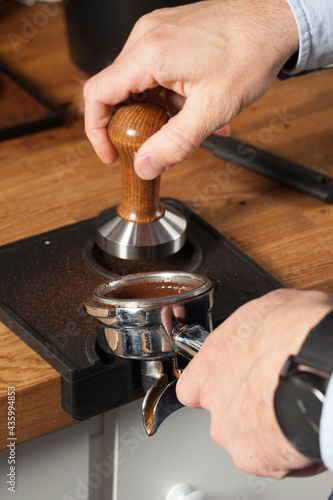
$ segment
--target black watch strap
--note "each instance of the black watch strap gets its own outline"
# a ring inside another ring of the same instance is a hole
[[[294,363],[301,365],[305,365],[317,370],[331,374],[333,371],[333,310],[323,318],[309,333],[299,353],[294,358]]]

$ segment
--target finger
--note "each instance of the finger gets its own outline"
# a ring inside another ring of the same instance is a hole
[[[230,137],[231,133],[231,129],[230,124],[228,124],[223,127],[219,129],[214,132],[214,135],[216,135],[220,137]]]
[[[197,149],[202,141],[211,133],[216,129],[215,122],[215,118],[211,118],[209,108],[206,101],[199,89],[188,97],[182,110],[176,115],[154,135],[147,140],[137,153],[134,164],[136,172],[141,178],[147,180],[154,179],[172,166],[185,160]]]
[[[165,98],[166,104],[167,102],[168,110],[173,114],[175,114],[181,110],[184,106],[186,99],[185,97],[171,90],[166,89],[164,92]],[[229,123],[224,126],[214,131],[214,135],[222,137],[230,137],[231,133],[231,128]]]
[[[107,132],[107,126],[112,115],[112,107],[92,99],[91,100],[85,99],[85,128],[86,134],[97,154],[104,163],[109,164],[114,162],[117,157],[117,153],[110,141]]]
[[[208,372],[208,366],[205,362],[203,353],[199,353],[191,361],[181,375],[176,385],[176,391],[178,400],[186,406],[194,408],[200,408],[200,396],[206,373]]]
[[[221,363],[222,361],[218,353],[220,353],[219,345],[223,339],[221,328],[220,327],[213,331],[204,342],[199,352],[191,361],[182,374],[176,386],[178,399],[186,406],[195,407],[202,407],[201,401],[202,399],[202,390],[207,384],[216,355]]]
[[[86,133],[94,148],[99,157],[106,163],[112,163],[117,158],[117,153],[109,141],[106,128],[112,115],[113,106],[128,99],[133,94],[139,94],[149,89],[156,87],[157,83],[143,65],[139,65],[133,54],[131,52],[86,82],[84,89],[85,109],[85,127]]]

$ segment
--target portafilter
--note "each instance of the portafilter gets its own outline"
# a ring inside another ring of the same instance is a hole
[[[168,415],[182,406],[176,397],[175,386],[181,372],[178,361],[178,354],[190,361],[197,352],[213,327],[212,312],[214,294],[218,289],[219,283],[200,274],[184,272],[154,272],[129,275],[101,284],[93,291],[91,299],[85,303],[86,311],[97,321],[97,335],[101,345],[106,345],[118,357],[141,361],[142,386],[146,392],[142,407],[143,421],[148,435],[153,435],[159,426]]]

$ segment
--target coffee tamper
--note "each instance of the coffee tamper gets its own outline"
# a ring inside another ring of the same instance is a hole
[[[134,170],[133,164],[135,155],[143,143],[166,123],[168,119],[168,112],[163,108],[153,103],[141,103],[121,107],[113,114],[108,127],[108,136],[118,153],[121,164],[123,188],[121,203],[111,211],[102,212],[96,219],[96,237],[97,243],[102,250],[108,254],[119,258],[132,260],[164,258],[177,252],[181,249],[185,241],[185,235],[187,222],[185,216],[174,207],[161,203],[159,197],[160,177],[150,181],[144,180],[138,177]]]

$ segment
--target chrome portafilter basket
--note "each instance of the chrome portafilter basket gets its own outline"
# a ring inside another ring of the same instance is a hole
[[[181,372],[178,366],[178,354],[190,361],[199,350],[208,334],[213,329],[212,312],[214,292],[218,289],[218,283],[202,275],[185,272],[156,272],[130,275],[119,278],[100,285],[93,292],[91,299],[85,303],[87,311],[97,322],[97,332],[101,345],[107,345],[118,357],[140,361],[143,387],[146,392],[142,408],[144,425],[148,435],[153,435],[166,416],[182,406],[176,398],[175,386]]]

